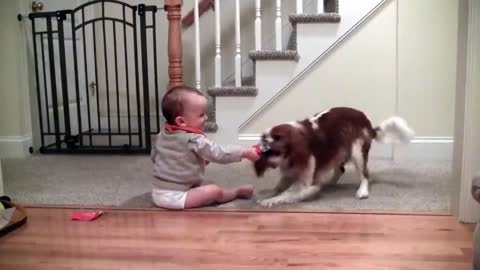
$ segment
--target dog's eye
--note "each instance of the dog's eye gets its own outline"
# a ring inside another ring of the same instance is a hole
[[[275,141],[277,141],[281,139],[281,136],[279,135],[272,135],[272,139]]]

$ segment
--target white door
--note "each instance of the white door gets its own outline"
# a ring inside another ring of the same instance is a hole
[[[32,91],[36,94],[31,96],[36,97],[38,91],[41,102],[41,107],[43,132],[50,134],[44,137],[44,145],[48,146],[56,142],[54,118],[53,91],[56,87],[56,92],[58,119],[58,128],[60,132],[65,133],[66,123],[70,125],[71,135],[76,135],[87,132],[97,126],[96,87],[95,83],[93,53],[88,47],[84,51],[84,44],[92,35],[91,27],[85,27],[85,37],[82,30],[75,31],[75,40],[72,33],[72,16],[68,14],[63,22],[66,78],[66,85],[62,85],[61,68],[58,32],[52,34],[53,51],[55,84],[50,83],[52,78],[50,61],[49,40],[47,32],[47,20],[43,18],[35,18],[35,32],[44,32],[35,37],[37,59],[38,77],[38,89],[35,81]],[[41,0],[32,2],[43,6],[42,10],[36,10],[36,12],[52,12],[60,10],[70,10],[88,1],[86,0]],[[32,53],[28,56],[34,58],[34,54],[32,30],[32,22],[25,22],[26,32]],[[36,98],[31,100],[32,108],[32,122],[40,122],[39,115],[38,103]],[[69,121],[65,122],[64,97],[61,92],[63,87],[67,88],[68,97],[67,101],[70,116]],[[59,24],[56,17],[51,17],[51,30],[58,31]],[[85,8],[85,21],[93,17],[93,10]],[[27,6],[23,6],[26,13],[34,12],[30,1]],[[33,131],[33,137],[39,137],[40,131],[40,124]],[[75,72],[74,57],[74,45],[76,46],[77,72]],[[35,73],[35,59],[28,59],[33,67],[29,69]],[[83,144],[90,144],[88,136],[83,136]],[[82,16],[75,16],[76,24],[78,24]],[[78,96],[75,81],[77,76],[78,82]],[[63,134],[59,138],[64,139]],[[39,142],[38,138],[34,141]]]

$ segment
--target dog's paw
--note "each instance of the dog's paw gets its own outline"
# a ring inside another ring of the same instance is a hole
[[[266,199],[258,201],[259,204],[264,207],[272,207],[279,204],[280,203],[276,200],[270,199]]]
[[[362,186],[357,190],[356,197],[359,199],[364,199],[368,198],[369,195],[368,188],[366,188],[363,186]]]

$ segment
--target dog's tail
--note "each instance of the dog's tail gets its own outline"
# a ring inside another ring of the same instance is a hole
[[[375,140],[382,143],[408,143],[414,137],[415,133],[412,128],[410,128],[406,121],[402,118],[398,117],[390,117],[381,123],[379,126],[374,128],[375,132]]]

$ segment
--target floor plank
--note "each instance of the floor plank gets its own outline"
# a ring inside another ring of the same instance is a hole
[[[270,269],[441,269],[471,269],[472,251],[472,226],[459,223],[451,216],[439,215],[399,215],[343,213],[217,212],[190,211],[182,212],[127,210],[109,210],[97,220],[90,222],[69,221],[70,214],[76,209],[60,208],[28,208],[29,220],[26,226],[0,240],[0,269]]]

